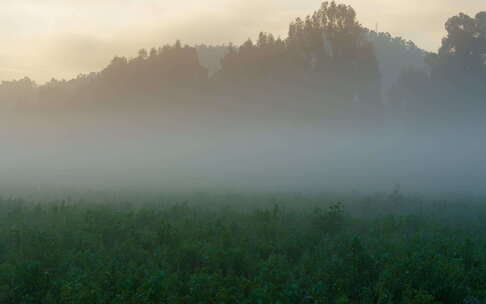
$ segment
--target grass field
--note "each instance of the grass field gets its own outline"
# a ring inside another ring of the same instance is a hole
[[[18,199],[0,199],[0,303],[8,304],[33,303],[337,303],[402,303],[431,304],[486,303],[486,206],[479,200],[423,200],[396,194],[349,198],[340,203],[332,198],[318,195],[233,195],[200,194],[183,197],[170,196],[132,199],[129,203],[119,198],[99,201],[74,200],[47,202],[30,202]]]

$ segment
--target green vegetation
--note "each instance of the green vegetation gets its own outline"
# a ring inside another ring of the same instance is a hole
[[[286,195],[273,196],[263,195],[199,195],[182,200],[175,198],[154,198],[132,203],[110,202],[99,203],[75,202],[30,203],[17,199],[0,199],[0,303],[296,303],[405,303],[428,304],[486,303],[486,251],[485,206],[479,202],[425,202],[396,194],[355,199],[348,205],[325,203],[330,199],[318,196]]]

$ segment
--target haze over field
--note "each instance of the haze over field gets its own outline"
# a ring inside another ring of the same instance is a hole
[[[483,0],[350,0],[346,2],[307,0],[0,0],[0,241],[0,304],[158,304],[162,303],[397,304],[486,304],[486,12]]]
[[[418,1],[365,1],[348,1],[354,7],[326,2],[308,17],[316,3],[304,2],[211,1],[202,5],[198,2],[128,1],[52,1],[39,2],[29,1],[1,2],[7,18],[0,32],[2,39],[18,37],[3,48],[0,58],[12,71],[25,69],[32,78],[4,81],[0,86],[0,133],[2,144],[0,180],[6,189],[18,186],[39,188],[56,186],[90,188],[233,189],[272,191],[387,191],[398,184],[411,192],[483,194],[486,177],[484,130],[486,74],[486,12],[479,12],[480,1],[469,1],[460,5],[455,1],[429,1],[420,5]],[[380,23],[380,29],[402,34],[418,43],[383,32],[375,32],[375,21]],[[68,77],[64,80],[42,81],[50,77]],[[403,21],[407,14],[415,16],[408,22]],[[72,79],[69,74],[86,72]],[[462,10],[471,13],[453,16]],[[220,45],[233,40],[235,45]],[[134,50],[147,45],[154,48]]]

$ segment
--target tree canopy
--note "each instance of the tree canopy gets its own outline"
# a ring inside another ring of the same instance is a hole
[[[324,111],[331,112],[336,109],[349,113],[368,114],[377,118],[391,113],[403,116],[422,115],[444,111],[455,112],[479,112],[473,109],[483,108],[486,85],[486,12],[480,12],[474,18],[463,13],[452,17],[444,24],[447,32],[437,53],[426,53],[412,42],[388,33],[377,33],[362,26],[357,19],[357,14],[351,6],[326,1],[313,13],[303,18],[297,18],[289,25],[287,37],[277,37],[271,33],[261,32],[255,40],[249,39],[241,45],[213,46],[200,45],[193,47],[178,42],[158,48],[141,49],[134,58],[116,57],[101,71],[82,75],[70,80],[52,80],[39,86],[28,78],[15,81],[4,81],[0,86],[0,100],[2,105],[64,109],[97,105],[113,105],[125,103],[141,105],[146,101],[163,104],[182,98],[210,102],[215,99],[229,102],[270,101],[274,108],[284,103],[293,103],[304,109],[307,104],[320,105]]]

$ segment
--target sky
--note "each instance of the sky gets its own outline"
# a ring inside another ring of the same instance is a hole
[[[80,74],[100,70],[115,56],[134,56],[138,49],[162,45],[180,39],[183,43],[194,44],[204,43],[208,44],[239,43],[248,38],[256,37],[261,30],[285,37],[289,22],[294,18],[308,14],[319,8],[321,0],[187,0],[183,1],[161,0],[0,0],[0,80],[18,79],[27,76],[41,83],[53,78],[68,79]],[[358,18],[363,25],[409,39],[426,50],[436,51],[444,34],[444,24],[447,18],[461,12],[474,15],[481,10],[486,10],[485,0],[343,0],[338,2],[352,5],[358,13]]]

